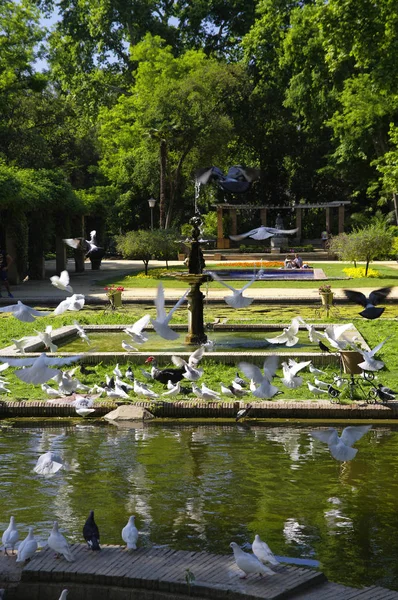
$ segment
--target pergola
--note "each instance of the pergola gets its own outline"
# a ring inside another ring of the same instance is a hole
[[[224,211],[228,211],[231,222],[231,235],[235,235],[238,233],[237,220],[237,210],[260,211],[260,219],[261,225],[267,226],[267,210],[290,211],[295,210],[296,216],[296,227],[298,230],[296,236],[300,240],[302,236],[302,218],[303,210],[315,208],[321,208],[325,210],[325,229],[330,232],[331,226],[331,210],[338,209],[338,233],[344,232],[345,210],[345,206],[350,204],[350,201],[336,201],[327,203],[301,204],[290,206],[269,205],[259,206],[244,204],[229,204],[225,203],[215,205],[217,212],[217,249],[224,249],[230,247],[230,239],[224,237],[223,224]]]

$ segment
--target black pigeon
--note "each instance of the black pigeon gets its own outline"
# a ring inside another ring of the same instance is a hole
[[[100,537],[99,530],[94,520],[94,512],[95,511],[91,510],[83,528],[83,536],[87,543],[89,548],[93,550],[93,551],[97,551],[101,550],[99,543]]]
[[[125,374],[126,378],[127,378],[132,381],[134,381],[134,374],[130,366],[129,366],[126,371]]]
[[[225,191],[233,193],[245,193],[250,189],[252,182],[259,178],[260,174],[260,170],[255,168],[247,168],[240,165],[231,166],[225,176],[219,168],[214,166],[201,169],[195,172],[196,181],[202,184],[206,184],[211,180],[216,181],[219,186]]]
[[[393,391],[393,390],[386,386],[383,386],[380,382],[377,387],[383,392],[392,395],[397,395],[398,393],[397,391]]]
[[[392,289],[391,287],[387,287],[372,291],[368,298],[361,292],[350,290],[343,290],[347,299],[364,307],[365,310],[359,313],[364,318],[373,320],[379,318],[386,308],[376,308],[376,305],[386,299],[390,293]]]
[[[335,388],[331,385],[329,385],[328,390],[329,395],[335,398],[337,398],[340,394],[340,390],[339,390]]]
[[[236,378],[235,376],[234,382],[238,384],[242,387],[244,388],[248,387],[248,383],[241,377],[240,376],[238,370],[236,373]]]
[[[322,341],[319,341],[318,344],[321,351],[330,353],[330,350],[325,344],[324,345]]]
[[[249,404],[244,408],[239,410],[236,416],[235,421],[237,422],[242,419],[246,417],[250,412],[252,408],[253,407]]]
[[[83,364],[81,365],[80,366],[80,370],[82,374],[87,375],[91,374],[95,372],[95,369],[90,369],[84,366],[84,364]]]
[[[378,388],[376,390],[377,397],[383,402],[394,400],[395,400],[395,396],[393,393],[387,392],[382,389],[384,387],[379,384]],[[384,388],[387,389],[389,388]]]

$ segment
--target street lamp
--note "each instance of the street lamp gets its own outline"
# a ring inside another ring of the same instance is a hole
[[[151,211],[151,230],[153,230],[153,210],[156,204],[156,199],[152,198],[151,197],[148,201],[149,206]]]

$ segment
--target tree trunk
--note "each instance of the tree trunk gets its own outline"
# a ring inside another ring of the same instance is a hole
[[[165,224],[165,228],[168,229],[170,226],[173,208],[175,198],[179,187],[181,176],[181,172],[183,163],[186,157],[192,148],[194,146],[190,145],[183,153],[180,158],[176,169],[173,184],[172,182],[172,187],[170,196],[170,200]]]
[[[160,144],[160,191],[159,204],[160,218],[159,225],[161,229],[165,227],[165,216],[166,194],[166,181],[167,159],[167,143],[165,139],[161,139]]]
[[[368,270],[369,264],[370,261],[368,259],[366,262],[365,273],[365,277],[367,277]]]
[[[149,260],[143,260],[145,269],[145,275],[149,274],[148,273],[148,268]]]
[[[395,192],[393,192],[392,196],[393,196],[394,211],[395,213],[396,223],[398,226],[398,200],[397,193]]]

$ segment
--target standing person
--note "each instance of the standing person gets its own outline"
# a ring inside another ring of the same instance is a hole
[[[324,250],[326,250],[328,241],[329,239],[329,232],[327,228],[326,230],[322,231],[321,236],[322,246]]]
[[[6,289],[7,293],[8,293],[8,297],[13,298],[8,281],[8,267],[13,263],[13,258],[8,254],[4,250],[0,249],[0,284],[2,283]],[[0,298],[1,296],[1,287],[0,289]]]

